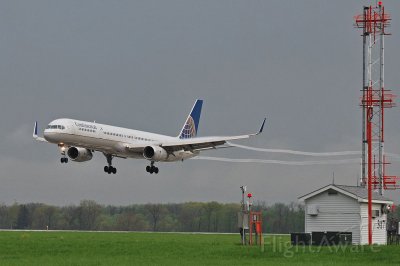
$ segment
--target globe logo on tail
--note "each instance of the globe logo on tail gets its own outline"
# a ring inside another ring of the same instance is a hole
[[[195,123],[192,117],[190,116],[189,116],[181,133],[180,138],[183,139],[191,138],[196,136],[196,132]]]

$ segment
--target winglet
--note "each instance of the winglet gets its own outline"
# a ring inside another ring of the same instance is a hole
[[[33,137],[36,138],[38,137],[37,132],[37,121],[35,121],[35,123],[33,133]]]
[[[258,133],[255,134],[258,135],[262,133],[263,131],[266,120],[266,118],[264,118],[263,122],[260,129]]]
[[[40,137],[37,135],[38,131],[38,124],[36,120],[35,123],[33,131],[33,138],[38,141],[45,142],[47,142],[47,140],[42,137]]]

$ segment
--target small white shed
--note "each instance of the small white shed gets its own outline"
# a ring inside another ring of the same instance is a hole
[[[352,186],[330,184],[317,190],[300,197],[299,200],[305,203],[305,233],[334,231],[335,232],[352,232],[352,244],[368,244],[368,192],[367,188]],[[387,230],[386,230],[388,206],[393,205],[393,201],[382,196],[377,193],[373,193],[372,207],[373,239],[373,244],[387,244]]]

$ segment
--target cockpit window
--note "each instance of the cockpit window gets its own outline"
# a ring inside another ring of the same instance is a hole
[[[49,125],[45,128],[48,129],[59,129],[64,130],[65,128],[65,126],[59,125]]]

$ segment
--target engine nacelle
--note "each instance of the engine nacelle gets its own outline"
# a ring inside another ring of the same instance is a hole
[[[143,155],[146,159],[154,161],[163,161],[167,160],[168,156],[168,154],[166,150],[161,147],[157,146],[146,146],[143,151]]]
[[[67,152],[68,157],[72,159],[71,160],[78,162],[82,162],[91,160],[93,156],[91,151],[85,148],[75,147],[70,147]]]

